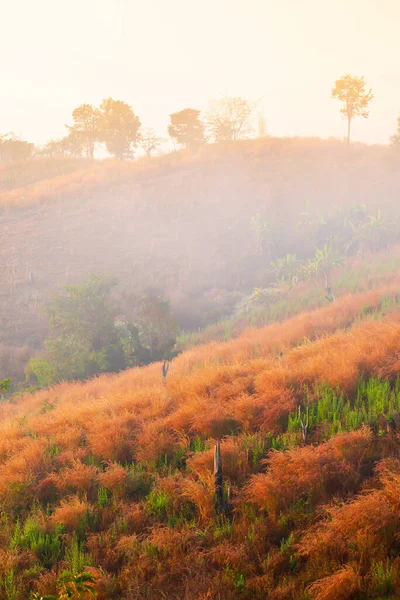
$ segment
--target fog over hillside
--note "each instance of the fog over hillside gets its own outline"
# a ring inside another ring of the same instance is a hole
[[[393,0],[274,0],[204,0],[201,4],[187,0],[59,0],[15,0],[2,10],[2,86],[0,118],[0,600],[400,600],[400,80],[398,71],[400,2]]]
[[[30,336],[40,335],[41,320],[40,307],[61,285],[81,281],[92,272],[117,275],[121,289],[138,292],[150,288],[161,289],[170,299],[184,327],[195,328],[201,324],[201,302],[212,304],[213,291],[250,293],[254,287],[268,284],[269,261],[292,251],[306,257],[314,248],[304,243],[295,227],[302,214],[329,215],[337,206],[366,204],[371,215],[379,209],[391,214],[397,210],[396,202],[400,189],[399,161],[397,154],[386,147],[354,145],[350,154],[341,142],[301,139],[266,139],[211,146],[194,154],[187,151],[130,164],[119,164],[107,161],[93,164],[66,159],[54,160],[62,175],[49,171],[49,160],[32,159],[31,180],[27,181],[10,167],[2,168],[3,190],[0,196],[2,236],[0,271],[3,282],[1,320],[2,342],[24,345]],[[272,245],[260,254],[251,221],[257,214],[280,230]],[[29,286],[28,272],[34,272],[35,286]]]

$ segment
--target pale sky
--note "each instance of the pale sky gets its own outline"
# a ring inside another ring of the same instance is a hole
[[[339,113],[340,103],[329,98],[334,80],[347,73],[363,77],[375,95],[368,120],[356,119],[353,128],[353,139],[371,143],[386,143],[395,130],[400,107],[400,0],[34,0],[0,0],[1,14],[0,52],[1,64],[0,133],[11,131],[24,138],[37,143],[65,135],[64,125],[71,122],[72,109],[83,103],[99,104],[105,96],[123,100],[130,104],[145,126],[151,126],[164,136],[170,113],[188,107],[206,109],[209,99],[225,94],[243,96],[252,101],[264,96],[260,109],[266,118],[269,133],[276,136],[307,135],[345,137],[346,125]]]

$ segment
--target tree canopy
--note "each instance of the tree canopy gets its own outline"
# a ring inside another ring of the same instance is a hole
[[[139,141],[139,132],[141,123],[139,119],[128,104],[122,101],[107,98],[100,104],[99,133],[99,137],[105,144],[108,152],[119,159],[132,158],[134,149]]]
[[[14,134],[10,133],[5,135],[0,135],[0,162],[12,162],[29,158],[33,153],[35,148],[34,144],[17,138]]]
[[[200,119],[200,111],[196,109],[187,108],[170,115],[171,124],[168,127],[168,134],[180,145],[186,148],[195,146],[204,143],[205,141],[204,125]]]
[[[369,116],[369,105],[373,97],[372,90],[367,91],[365,87],[365,82],[363,77],[359,78],[347,74],[336,81],[331,93],[333,99],[337,99],[344,104],[340,110],[342,116],[348,120],[348,144],[350,144],[350,130],[352,121],[357,115],[366,118]]]
[[[143,365],[155,361],[171,358],[176,339],[177,327],[170,313],[169,303],[160,296],[149,294],[131,299],[130,313],[132,318],[126,319],[120,317],[122,309],[112,292],[117,282],[111,278],[93,274],[83,284],[66,286],[61,293],[53,297],[46,311],[49,321],[50,335],[46,341],[44,352],[29,361],[25,372],[28,381],[33,379],[39,387],[49,386],[61,380],[84,379],[103,372],[117,372],[127,367]]]
[[[83,104],[74,110],[72,114],[74,123],[72,126],[68,126],[70,142],[75,142],[75,146],[80,146],[83,150],[87,158],[93,158],[94,154],[95,145],[99,140],[99,127],[100,111],[96,108],[89,104]]]

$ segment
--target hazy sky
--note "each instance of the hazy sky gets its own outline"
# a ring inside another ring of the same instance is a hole
[[[73,108],[85,102],[96,103],[109,96],[129,102],[144,124],[165,133],[170,113],[188,106],[205,110],[209,99],[223,94],[240,95],[252,100],[264,97],[260,107],[266,117],[269,132],[274,135],[295,135],[344,136],[346,127],[339,114],[339,102],[330,99],[330,90],[335,79],[348,72],[365,78],[375,95],[369,120],[359,119],[354,123],[353,138],[361,141],[386,143],[394,131],[400,107],[400,0],[201,0],[0,0],[1,14],[0,54],[1,60],[0,132],[12,131],[26,139],[39,143],[65,134],[64,123],[70,123]]]

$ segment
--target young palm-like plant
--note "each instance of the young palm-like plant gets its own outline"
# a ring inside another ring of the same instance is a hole
[[[59,577],[58,600],[83,600],[92,597],[97,597],[97,593],[95,588],[96,580],[95,576],[91,573],[86,571],[76,574],[69,571],[63,571]]]
[[[278,236],[278,227],[276,223],[264,220],[258,212],[254,217],[251,218],[251,228],[255,237],[257,252],[260,254],[266,251],[268,255],[271,255],[272,251],[275,247]]]
[[[291,287],[294,287],[298,282],[300,273],[301,261],[297,258],[296,254],[288,254],[283,258],[279,258],[275,261],[271,262],[271,265],[276,277],[277,283],[282,285],[287,284]]]
[[[382,216],[381,210],[378,210],[376,216],[372,215],[368,216],[368,220],[360,225],[355,232],[355,239],[358,241],[363,252],[373,252],[379,250],[386,237],[391,224],[389,220]]]
[[[314,258],[308,261],[303,270],[306,275],[306,278],[313,279],[313,278],[318,279],[323,278],[325,282],[326,297],[330,300],[336,300],[332,293],[329,281],[330,274],[335,267],[343,263],[343,257],[335,252],[333,248],[326,243],[321,249],[317,247]]]

